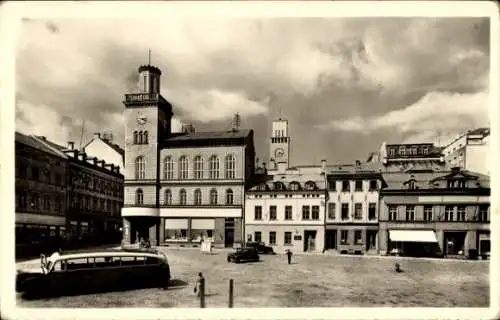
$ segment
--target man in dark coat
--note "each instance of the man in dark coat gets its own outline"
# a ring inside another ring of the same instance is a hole
[[[288,264],[292,264],[291,263],[292,252],[288,249],[286,253],[287,255],[288,260]]]

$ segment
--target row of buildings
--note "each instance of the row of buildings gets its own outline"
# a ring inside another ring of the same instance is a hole
[[[471,255],[489,252],[489,179],[485,173],[468,169],[467,164],[480,165],[477,154],[474,161],[464,160],[467,152],[468,139],[446,149],[430,144],[384,144],[365,161],[344,165],[330,165],[325,161],[317,165],[290,167],[290,138],[287,120],[273,120],[268,167],[256,165],[252,130],[240,130],[237,124],[230,131],[196,132],[192,126],[177,134],[171,131],[172,105],[159,93],[161,70],[153,66],[139,66],[140,92],[125,94],[125,153],[123,223],[123,242],[132,244],[141,238],[148,239],[155,245],[198,246],[203,239],[209,239],[217,246],[229,246],[248,241],[260,241],[272,246],[279,252],[289,249],[295,252],[324,252],[380,254],[399,252],[415,255]],[[454,163],[457,152],[463,152],[462,169]],[[487,140],[483,139],[483,150],[487,150]]]
[[[84,148],[77,150],[72,142],[65,146],[58,145],[41,136],[27,135],[16,131],[15,136],[15,219],[16,255],[38,253],[41,249],[72,245],[85,245],[89,243],[119,242],[121,238],[121,209],[123,205],[123,174],[119,171],[123,166],[124,151],[112,142],[111,134],[97,134]],[[101,158],[94,156],[99,154]]]

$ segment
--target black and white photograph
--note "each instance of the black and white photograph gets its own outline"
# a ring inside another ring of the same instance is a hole
[[[5,318],[69,317],[92,316],[99,318],[336,318],[369,319],[446,317],[487,318],[498,316],[498,204],[497,196],[498,178],[498,9],[492,2],[386,3],[281,2],[102,2],[88,3],[7,3],[2,6],[2,35],[13,46],[2,48],[3,83],[2,120],[2,277],[3,303],[12,303]]]

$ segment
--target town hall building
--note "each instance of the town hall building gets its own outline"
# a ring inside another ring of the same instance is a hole
[[[124,243],[135,243],[141,239],[148,240],[154,245],[197,246],[203,240],[211,240],[216,247],[231,246],[242,241],[243,233],[243,222],[244,194],[246,183],[253,174],[255,154],[252,130],[239,130],[237,125],[228,131],[197,132],[191,127],[187,127],[180,134],[171,131],[173,111],[172,105],[160,94],[160,69],[151,65],[139,66],[140,92],[125,94],[125,163],[124,206],[122,210]]]

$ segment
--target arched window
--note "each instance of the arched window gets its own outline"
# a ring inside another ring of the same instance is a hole
[[[219,177],[219,158],[216,156],[214,155],[210,157],[209,162],[209,175],[210,179],[218,179]]]
[[[179,179],[188,179],[188,160],[186,156],[181,156],[179,160]]]
[[[226,192],[226,204],[231,205],[233,204],[233,191],[231,189],[227,189]]]
[[[187,201],[187,196],[186,191],[185,189],[181,189],[179,193],[179,199],[180,205],[186,205]]]
[[[194,205],[201,205],[202,201],[202,194],[200,189],[196,189],[194,192]]]
[[[300,190],[300,184],[298,182],[294,181],[290,183],[290,188],[293,192],[294,191]]]
[[[137,189],[136,194],[136,200],[135,198],[136,205],[142,205],[144,201],[144,197],[143,190],[141,189]]]
[[[228,179],[234,179],[235,177],[235,159],[233,155],[227,155],[225,159],[225,178]]]
[[[144,144],[148,144],[148,133],[146,130],[143,134],[143,139],[142,143]]]
[[[210,194],[210,204],[213,205],[217,205],[218,196],[217,191],[216,189],[211,189]]]
[[[305,184],[306,191],[307,190],[316,190],[317,188],[316,189],[316,184],[312,181],[307,181]]]
[[[174,169],[174,164],[173,160],[170,156],[166,156],[164,160],[164,179],[168,180],[172,180],[173,179]]]
[[[133,136],[133,144],[138,144],[138,132],[136,131],[134,131]]]
[[[172,194],[170,189],[167,189],[165,192],[165,205],[171,205],[172,203]]]
[[[274,185],[274,189],[279,191],[283,191],[286,190],[285,185],[281,182],[275,182]]]
[[[145,179],[145,164],[144,157],[142,156],[138,156],[135,161],[135,178],[138,179]]]
[[[200,156],[196,156],[194,159],[194,178],[197,179],[203,179],[203,170],[204,165],[203,158]]]
[[[142,144],[142,131],[139,131],[138,134],[137,142],[138,144]]]

